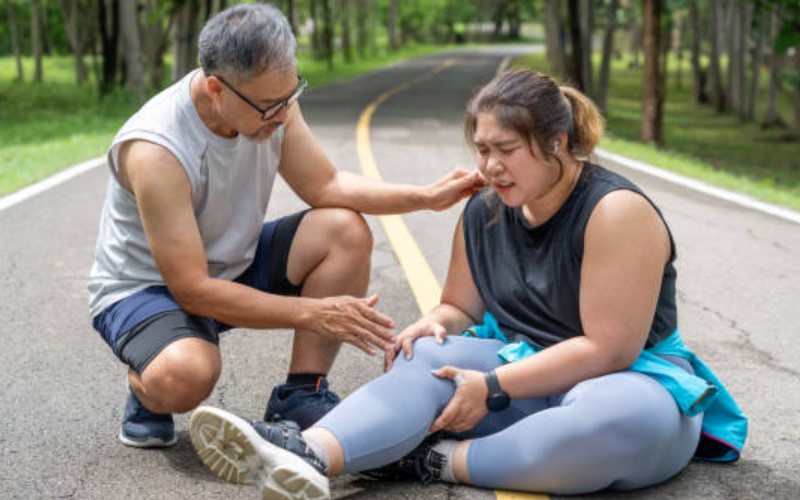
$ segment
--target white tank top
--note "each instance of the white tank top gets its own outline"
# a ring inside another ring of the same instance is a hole
[[[112,172],[101,217],[94,263],[89,280],[90,310],[92,318],[114,303],[138,291],[164,282],[150,253],[134,196],[119,184],[116,175],[120,145],[129,140],[145,140],[165,147],[179,160],[191,184],[193,208],[205,249],[210,277],[232,280],[241,274],[252,262],[280,160],[284,129],[280,128],[267,141],[257,142],[240,135],[230,139],[219,136],[210,131],[201,120],[191,100],[190,84],[196,70],[154,97],[129,119],[116,136],[108,152],[108,162]]]

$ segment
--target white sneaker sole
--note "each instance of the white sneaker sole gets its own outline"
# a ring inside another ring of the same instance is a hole
[[[190,420],[190,434],[193,445],[205,466],[220,479],[236,484],[254,484],[260,489],[264,500],[330,500],[329,480],[298,456],[263,439],[248,422],[228,412],[214,407],[202,406],[193,413]]]

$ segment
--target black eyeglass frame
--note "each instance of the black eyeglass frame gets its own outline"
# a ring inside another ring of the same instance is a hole
[[[299,73],[297,76],[297,85],[291,94],[287,97],[279,100],[275,103],[266,108],[262,108],[256,104],[250,99],[240,92],[220,75],[213,75],[219,80],[229,89],[252,108],[261,114],[261,121],[267,121],[275,117],[284,107],[288,107],[298,99],[308,85],[308,81]]]

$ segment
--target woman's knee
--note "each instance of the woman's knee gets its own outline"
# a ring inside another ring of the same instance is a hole
[[[211,394],[221,372],[221,358],[217,347],[199,339],[182,339],[164,349],[143,372],[141,378],[149,398],[156,401],[163,408],[170,408],[171,412],[180,413],[192,410]]]

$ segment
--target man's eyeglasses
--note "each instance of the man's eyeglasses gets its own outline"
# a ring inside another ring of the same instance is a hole
[[[218,79],[235,94],[255,110],[260,113],[262,121],[267,121],[275,117],[282,109],[291,105],[298,99],[306,87],[308,83],[306,79],[298,73],[297,78],[297,85],[294,91],[287,97],[278,101],[266,108],[261,108],[251,100],[236,89],[222,77],[218,75],[214,75]]]

